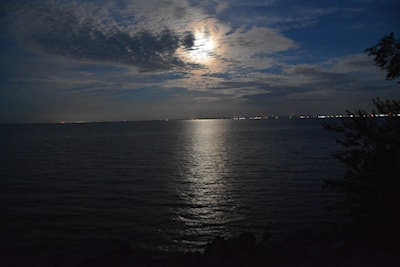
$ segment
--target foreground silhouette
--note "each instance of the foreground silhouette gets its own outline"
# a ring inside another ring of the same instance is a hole
[[[393,232],[398,232],[400,224],[400,213],[397,208],[400,201],[400,104],[400,100],[390,100],[382,101],[378,98],[373,100],[376,109],[370,114],[362,110],[358,110],[354,112],[347,112],[347,117],[341,119],[339,124],[335,125],[328,123],[322,124],[325,129],[338,133],[337,142],[342,146],[342,150],[336,152],[333,156],[345,165],[347,170],[343,179],[325,180],[325,185],[332,190],[344,193],[345,198],[339,207],[348,211],[350,216],[359,227],[375,226],[376,230],[380,228],[389,228]],[[387,72],[387,80],[394,80],[400,78],[400,39],[396,39],[393,32],[383,38],[378,44],[366,50],[370,56],[374,56],[375,65]]]
[[[331,189],[345,194],[345,198],[340,207],[349,211],[349,215],[358,223],[365,223],[376,224],[380,226],[390,226],[396,228],[400,225],[400,214],[397,209],[400,202],[400,117],[394,114],[400,114],[400,102],[392,100],[383,101],[376,99],[374,103],[377,110],[376,114],[388,114],[383,118],[376,115],[371,115],[364,111],[348,112],[348,117],[341,119],[340,125],[333,125],[329,123],[322,124],[326,130],[337,132],[341,137],[337,137],[337,142],[342,146],[342,150],[336,152],[333,156],[340,161],[345,164],[347,170],[343,179],[337,179],[325,180],[325,185]]]
[[[256,237],[249,232],[245,232],[235,238],[227,239],[220,237],[215,237],[205,248],[202,252],[183,252],[149,251],[135,247],[125,240],[95,240],[84,242],[78,246],[66,248],[56,248],[50,245],[36,245],[30,248],[26,247],[5,251],[0,251],[0,266],[6,267],[11,266],[17,267],[28,266],[57,267],[108,267],[161,266],[192,267],[203,266],[207,267],[228,266],[238,267],[253,266],[273,266],[277,267],[316,266],[334,267],[339,266],[400,266],[400,256],[396,248],[386,244],[381,236],[371,232],[362,236],[358,234],[358,230],[347,229],[328,225],[316,225],[298,232],[279,241],[271,243],[263,237],[258,243]]]

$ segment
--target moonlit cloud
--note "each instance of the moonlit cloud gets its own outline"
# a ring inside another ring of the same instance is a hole
[[[103,63],[120,64],[137,67],[141,70],[158,70],[184,67],[185,63],[174,54],[181,44],[180,36],[167,28],[159,32],[154,32],[145,29],[132,33],[125,31],[118,26],[118,24],[110,25],[112,20],[108,18],[103,21],[94,16],[83,15],[69,8],[49,6],[43,6],[31,7],[27,10],[24,9],[18,14],[20,19],[15,26],[18,36],[22,40],[27,41],[27,44],[44,52],[72,58],[79,60],[85,60],[99,62]]]
[[[397,5],[395,1],[387,1],[384,7],[376,1],[340,1],[335,3],[279,1],[249,0],[203,1],[189,0],[165,1],[151,0],[143,1],[36,0],[32,1],[11,1],[0,4],[1,26],[0,122],[25,121],[144,119],[231,116],[240,112],[252,114],[277,114],[336,112],[350,108],[373,97],[400,97],[396,85],[384,81],[384,75],[374,66],[371,58],[363,54],[364,49],[375,44],[384,35],[396,29],[397,14],[393,11]]]

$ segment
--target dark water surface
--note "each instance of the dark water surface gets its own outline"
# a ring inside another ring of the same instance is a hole
[[[0,176],[1,246],[17,246],[39,241],[62,243],[78,243],[84,239],[107,238],[126,238],[136,245],[153,249],[187,250],[201,248],[216,235],[232,236],[246,230],[261,234],[267,222],[272,226],[272,232],[276,236],[302,225],[332,220],[332,215],[323,208],[334,200],[334,195],[321,188],[322,179],[342,176],[343,168],[331,157],[331,153],[338,148],[332,135],[322,129],[320,120],[281,119],[259,121],[203,120],[189,121],[65,124],[0,125]]]

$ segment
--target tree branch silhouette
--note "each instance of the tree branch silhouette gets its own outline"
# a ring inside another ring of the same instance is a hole
[[[376,109],[370,114],[360,109],[353,112],[347,111],[347,116],[340,119],[340,123],[335,125],[324,121],[323,126],[326,130],[338,133],[337,143],[343,148],[332,155],[346,166],[346,173],[342,179],[325,179],[323,184],[331,190],[344,193],[345,197],[339,206],[348,210],[353,219],[358,223],[369,223],[381,225],[400,225],[400,213],[397,208],[400,201],[400,119],[400,100],[389,100],[383,101],[377,98],[372,100]],[[400,40],[396,40],[393,32],[385,37],[376,45],[366,50],[369,55],[374,57],[374,61],[376,66],[387,72],[386,80],[392,80],[400,78]],[[384,118],[378,114],[385,114]]]

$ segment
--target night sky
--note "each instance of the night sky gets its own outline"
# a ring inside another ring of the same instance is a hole
[[[374,66],[372,57],[368,57],[364,50],[378,43],[381,38],[393,31],[399,39],[400,20],[399,16],[400,4],[398,0],[340,0],[336,1],[316,0],[297,1],[285,0],[234,0],[226,1],[196,0],[124,0],[90,1],[33,0],[29,1],[0,1],[0,123],[76,121],[90,121],[172,119],[266,115],[310,115],[342,113],[358,108],[371,109],[371,98],[400,98],[400,85],[385,80],[385,73]]]

